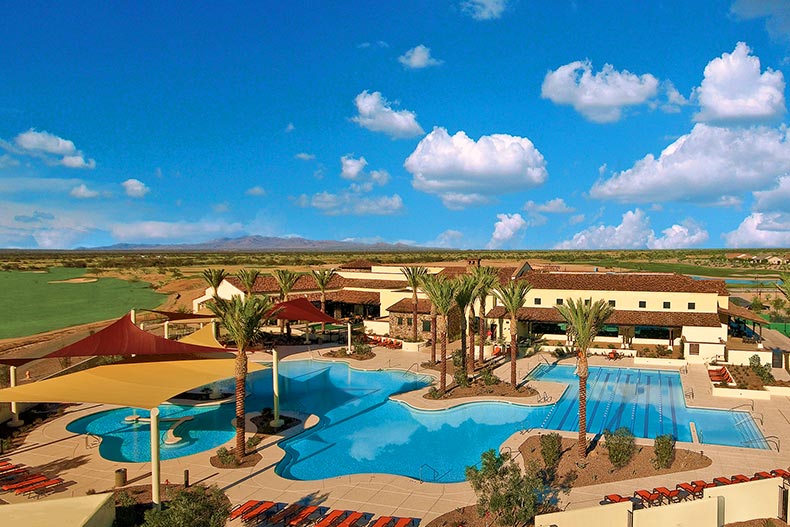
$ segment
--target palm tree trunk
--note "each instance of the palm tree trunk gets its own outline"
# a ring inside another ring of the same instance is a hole
[[[321,310],[325,315],[326,313],[326,298],[325,293],[322,292],[321,297]],[[323,335],[325,332],[325,322],[321,322],[321,329]]]
[[[246,443],[245,438],[245,403],[246,389],[247,361],[246,352],[241,348],[237,355],[235,365],[235,383],[236,441],[236,446],[234,450],[236,461],[240,463],[245,455],[245,447]]]
[[[484,319],[485,315],[485,297],[481,297],[480,302],[480,310],[479,325],[478,338],[480,339],[479,346],[479,360],[481,364],[484,362],[484,344],[486,335],[485,330],[485,323]]]
[[[413,342],[417,342],[418,338],[418,329],[417,325],[418,311],[418,301],[416,288],[414,289],[412,302],[413,306],[412,313],[413,314],[412,321],[412,336]]]
[[[463,361],[462,366],[464,369],[468,369],[467,362],[466,345],[467,337],[466,324],[466,320],[463,312],[460,321],[460,329],[461,345],[460,350],[462,353],[462,357]]]
[[[432,307],[431,318],[431,363],[434,364],[436,363],[436,351],[437,329],[437,315],[436,311],[434,307]]]
[[[516,321],[515,317],[512,317],[510,323],[510,332],[511,340],[510,344],[511,360],[511,384],[514,389],[517,387],[516,362],[517,354]]]
[[[470,316],[468,324],[468,342],[467,365],[467,372],[469,376],[473,376],[474,372],[474,353],[475,349],[474,345],[473,318],[473,312],[470,311]]]
[[[441,335],[441,362],[440,391],[441,394],[444,394],[446,390],[447,361],[447,333],[446,328],[443,328]]]
[[[583,376],[579,375],[579,433],[577,445],[578,445],[578,455],[582,458],[586,458],[587,454],[586,422],[586,390],[587,374]]]

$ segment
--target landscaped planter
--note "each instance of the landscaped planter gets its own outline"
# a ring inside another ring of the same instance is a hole
[[[784,386],[765,386],[765,390],[766,390],[772,395],[781,396],[785,396],[790,397],[790,387]]]
[[[771,400],[771,392],[764,390],[752,390],[733,388],[721,388],[713,385],[712,390],[712,395],[718,397],[725,397],[746,399],[765,400]]]

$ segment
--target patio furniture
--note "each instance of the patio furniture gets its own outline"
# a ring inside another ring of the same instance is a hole
[[[416,525],[420,522],[418,518],[402,517],[397,519],[397,520],[393,527],[405,527],[412,524]]]
[[[731,477],[732,484],[733,483],[739,483],[748,482],[752,480],[746,476],[742,474],[736,474]]]
[[[790,480],[790,473],[786,470],[779,468],[773,470],[771,470],[770,473],[778,477],[781,477],[786,480]]]
[[[607,360],[613,360],[611,361],[617,360],[621,358],[621,355],[615,350],[611,350],[607,355]]]
[[[767,479],[773,478],[777,476],[765,471],[758,471],[760,472],[755,472],[754,477],[753,475],[752,480]]]
[[[336,527],[352,527],[356,526],[359,522],[364,520],[366,516],[369,520],[369,517],[366,513],[354,511],[341,522]]]
[[[316,516],[323,516],[327,509],[326,507],[312,506],[308,506],[303,509],[289,521],[287,523],[288,526],[293,527],[297,527],[311,523],[312,523]]]
[[[681,501],[680,490],[677,489],[671,490],[665,487],[658,487],[654,489],[654,492],[658,492],[668,503],[677,503]]]
[[[61,478],[54,478],[31,485],[24,487],[19,488],[15,490],[15,494],[19,495],[32,493],[41,494],[55,486],[59,485],[65,481]]]
[[[239,517],[246,512],[256,505],[262,503],[261,501],[257,500],[249,500],[242,504],[236,506],[232,508],[228,520],[234,520]]]
[[[314,527],[333,527],[340,523],[345,516],[351,513],[351,511],[340,509],[342,510],[332,510],[316,523]]]
[[[645,506],[649,507],[656,506],[662,504],[662,496],[657,492],[651,493],[645,489],[641,489],[634,492],[634,496],[640,499]]]
[[[263,501],[256,504],[245,512],[241,514],[242,521],[245,523],[249,523],[256,522],[260,517],[272,512],[276,507],[276,503],[271,501]]]
[[[26,477],[16,482],[2,485],[2,491],[8,491],[43,481],[49,479],[48,477],[40,473],[36,473]]]
[[[685,491],[689,497],[690,496],[695,499],[703,497],[703,491],[705,486],[694,485],[684,482],[677,484],[676,488]]]
[[[0,480],[13,479],[28,473],[28,468],[16,468],[11,470],[4,472],[0,475]]]
[[[606,504],[613,503],[619,503],[632,500],[630,499],[632,498],[623,496],[619,494],[611,494],[604,496],[604,499],[602,503]]]
[[[286,521],[297,514],[303,509],[305,508],[305,505],[295,503],[288,506],[275,514],[270,518],[269,518],[268,522],[273,525],[281,523],[285,524]]]
[[[370,527],[388,527],[398,519],[396,517],[388,516],[381,516],[373,523],[372,523]]]
[[[717,484],[713,482],[709,483],[703,480],[693,480],[695,481],[691,481],[692,485],[699,486],[705,488],[709,488],[717,486]]]
[[[732,484],[732,482],[730,479],[723,477],[717,477],[713,479],[714,483],[720,486],[724,486]]]

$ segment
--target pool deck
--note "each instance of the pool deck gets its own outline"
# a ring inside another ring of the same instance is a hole
[[[411,478],[381,474],[368,474],[345,476],[316,481],[297,481],[280,478],[273,469],[284,453],[277,444],[280,439],[301,432],[299,427],[265,439],[256,449],[264,458],[252,469],[215,469],[208,461],[214,450],[161,462],[162,482],[182,483],[185,470],[189,470],[191,483],[214,484],[223,489],[234,504],[253,499],[289,502],[304,500],[330,507],[352,509],[380,515],[408,516],[422,518],[421,526],[451,509],[475,503],[475,495],[467,483],[438,484],[420,482]],[[65,426],[76,418],[112,407],[105,405],[80,405],[69,408],[66,414],[37,428],[29,434],[24,444],[10,455],[1,457],[65,479],[67,487],[50,495],[52,499],[84,495],[91,489],[100,492],[113,489],[115,469],[126,468],[130,484],[150,484],[150,463],[122,463],[105,460],[99,456],[96,439],[68,432]],[[637,489],[664,486],[672,488],[679,482],[741,473],[749,475],[757,471],[788,467],[790,463],[790,444],[781,445],[782,452],[678,442],[677,447],[702,452],[713,460],[713,464],[705,469],[571,489],[561,500],[570,508],[586,507],[599,503],[603,495],[611,493],[630,495]],[[429,351],[409,352],[376,348],[376,358],[366,361],[349,361],[352,367],[367,370],[397,368],[436,377],[438,373],[418,366],[429,359]],[[686,399],[689,406],[727,409],[746,401],[742,399],[713,397],[704,365],[688,365],[688,373],[680,374],[685,391],[694,388],[694,399]],[[754,400],[754,413],[763,415],[763,435],[790,439],[790,397],[774,397],[770,400]],[[475,400],[471,398],[439,401],[422,398],[427,388],[396,397],[418,408],[441,408]],[[295,346],[281,349],[281,360],[323,359],[319,353],[328,350]],[[541,354],[518,360],[517,371],[519,380],[541,362],[554,360],[548,355]],[[556,401],[564,389],[564,385],[549,382],[529,381],[531,386]],[[613,362],[601,357],[590,357],[590,365],[633,367],[633,359],[623,359]],[[515,450],[528,435],[517,432],[502,444]],[[509,363],[505,363],[494,372],[503,379],[509,379]],[[8,502],[27,502],[26,498],[5,493],[0,498]],[[539,404],[535,396],[512,400],[522,404]],[[252,355],[252,360],[271,361],[271,355],[260,353]],[[652,440],[637,439],[638,444],[652,445]],[[560,432],[565,437],[577,437],[575,432]],[[531,430],[527,434],[537,434],[541,430]]]

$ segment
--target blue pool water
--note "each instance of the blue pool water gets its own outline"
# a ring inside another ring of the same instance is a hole
[[[421,411],[389,399],[392,394],[405,392],[427,385],[427,378],[403,372],[367,372],[350,369],[346,364],[315,361],[288,361],[280,364],[280,388],[282,409],[319,415],[321,421],[315,427],[280,443],[286,454],[275,470],[289,479],[311,480],[358,473],[391,473],[430,481],[455,482],[464,480],[464,466],[477,464],[483,451],[497,447],[516,430],[539,427],[570,431],[578,429],[578,380],[571,366],[540,366],[531,373],[530,378],[569,384],[556,404],[534,407],[498,402],[465,404],[444,411]],[[681,441],[692,441],[688,422],[695,422],[703,443],[768,448],[749,413],[686,408],[678,372],[591,367],[588,385],[588,431],[594,433],[627,425],[639,437],[651,437],[668,432]],[[99,450],[104,458],[120,461],[148,461],[150,448],[148,424],[129,425],[123,419],[133,411],[123,408],[91,415],[72,422],[67,428],[74,433],[90,433],[104,436]],[[163,460],[216,448],[232,438],[233,404],[206,408],[190,408],[168,405],[161,406],[162,417],[179,417],[188,413],[196,416],[178,430],[187,439],[181,446],[161,446]],[[265,370],[249,376],[247,409],[250,413],[272,405],[271,370]],[[162,436],[169,425],[162,423]]]

